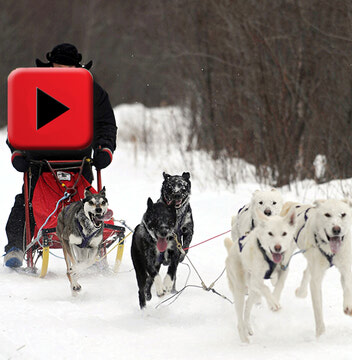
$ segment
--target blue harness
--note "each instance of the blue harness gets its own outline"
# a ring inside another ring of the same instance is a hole
[[[83,232],[83,228],[77,218],[76,220],[76,224],[81,236],[83,239],[82,243],[78,245],[77,246],[81,248],[85,248],[89,246],[89,243],[92,238],[102,229],[100,228],[99,228],[95,231],[89,235],[87,237]]]
[[[335,254],[330,255],[328,254],[324,251],[323,251],[319,245],[317,238],[317,234],[314,234],[314,236],[315,242],[322,255],[326,258],[329,263],[329,264],[331,268],[334,264],[333,263],[333,259]]]
[[[258,238],[257,240],[257,244],[259,248],[262,253],[265,260],[268,264],[269,266],[269,270],[265,273],[264,278],[265,279],[270,279],[271,276],[276,267],[277,264],[270,260],[260,242]]]
[[[309,208],[305,211],[304,218],[305,221],[303,225],[298,232],[296,237],[295,240],[296,244],[298,241],[298,239],[301,232],[305,226],[306,222],[307,222],[308,218],[307,214],[308,212],[311,208]]]

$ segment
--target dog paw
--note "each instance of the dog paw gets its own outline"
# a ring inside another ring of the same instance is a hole
[[[254,333],[252,328],[250,324],[247,324],[246,326],[248,335],[251,336],[253,336]]]
[[[249,339],[247,335],[248,334],[243,333],[245,332],[239,331],[240,340],[244,343],[249,343]]]
[[[159,297],[163,297],[161,296],[165,295],[166,291],[163,289],[159,289],[161,290],[157,290],[157,296]]]
[[[81,290],[81,286],[77,283],[77,284],[71,286],[71,291],[73,296],[77,296]]]
[[[352,305],[348,306],[345,306],[344,309],[344,313],[347,315],[352,316]]]
[[[162,283],[160,275],[159,274],[155,277],[154,282],[154,283],[157,295],[159,297],[163,296],[165,293],[165,289],[163,283]]]
[[[274,302],[269,305],[271,310],[277,312],[275,311],[279,311],[281,308],[281,307],[279,303],[274,303]]]
[[[148,301],[150,301],[152,297],[152,295],[150,291],[149,291],[145,293],[145,299]]]
[[[244,326],[238,326],[238,330],[239,336],[241,341],[245,343],[249,343],[248,333],[246,327]]]
[[[325,326],[323,325],[319,326],[317,326],[316,329],[316,337],[319,338],[323,333],[324,335],[325,330]]]
[[[307,295],[307,290],[306,288],[302,288],[300,287],[296,289],[295,293],[296,297],[303,298],[305,298]]]
[[[164,279],[163,284],[165,292],[168,293],[172,292],[174,284],[174,281],[170,279],[172,278],[167,274]]]

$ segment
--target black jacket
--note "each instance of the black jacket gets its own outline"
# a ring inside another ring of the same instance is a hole
[[[93,141],[90,147],[83,150],[54,150],[46,151],[42,150],[38,151],[32,150],[25,151],[27,159],[40,160],[44,159],[49,160],[70,160],[83,159],[84,156],[91,157],[92,155],[92,151],[100,146],[103,148],[109,148],[113,153],[116,148],[116,141],[117,129],[114,115],[107,92],[97,83],[94,80],[93,85],[93,110],[94,132]],[[7,139],[7,143],[12,152],[16,150]]]

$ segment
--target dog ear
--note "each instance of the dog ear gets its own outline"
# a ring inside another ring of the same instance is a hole
[[[103,187],[99,193],[101,196],[106,197],[106,190],[104,185]]]
[[[298,203],[290,201],[288,201],[284,203],[281,210],[280,215],[280,216],[284,216],[288,214],[288,213],[292,208],[296,207],[296,203],[297,205]]]
[[[153,202],[151,198],[149,197],[147,201],[147,206],[149,210],[153,205]]]
[[[182,177],[183,178],[187,181],[190,179],[190,173],[188,172],[183,172]]]
[[[86,197],[91,196],[93,195],[91,191],[90,192],[91,186],[90,186],[86,188],[85,188],[84,192],[84,196]]]
[[[171,176],[165,172],[163,172],[164,181],[165,180],[166,180]]]
[[[346,198],[342,200],[342,201],[348,205],[350,207],[352,207],[352,200]]]
[[[291,226],[295,226],[296,224],[296,211],[295,207],[292,207],[287,213],[284,218],[287,223]]]
[[[317,207],[318,207],[323,204],[326,200],[324,199],[317,199],[319,200],[315,200],[313,204]]]

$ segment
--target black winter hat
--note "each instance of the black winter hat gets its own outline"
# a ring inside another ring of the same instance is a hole
[[[65,65],[69,65],[79,67],[83,67],[89,70],[92,65],[92,60],[85,65],[81,65],[80,62],[82,60],[82,56],[74,45],[66,43],[62,43],[54,47],[52,51],[47,53],[46,57],[49,62],[45,63],[38,59],[36,59],[36,63],[37,67],[52,67],[54,63]]]

